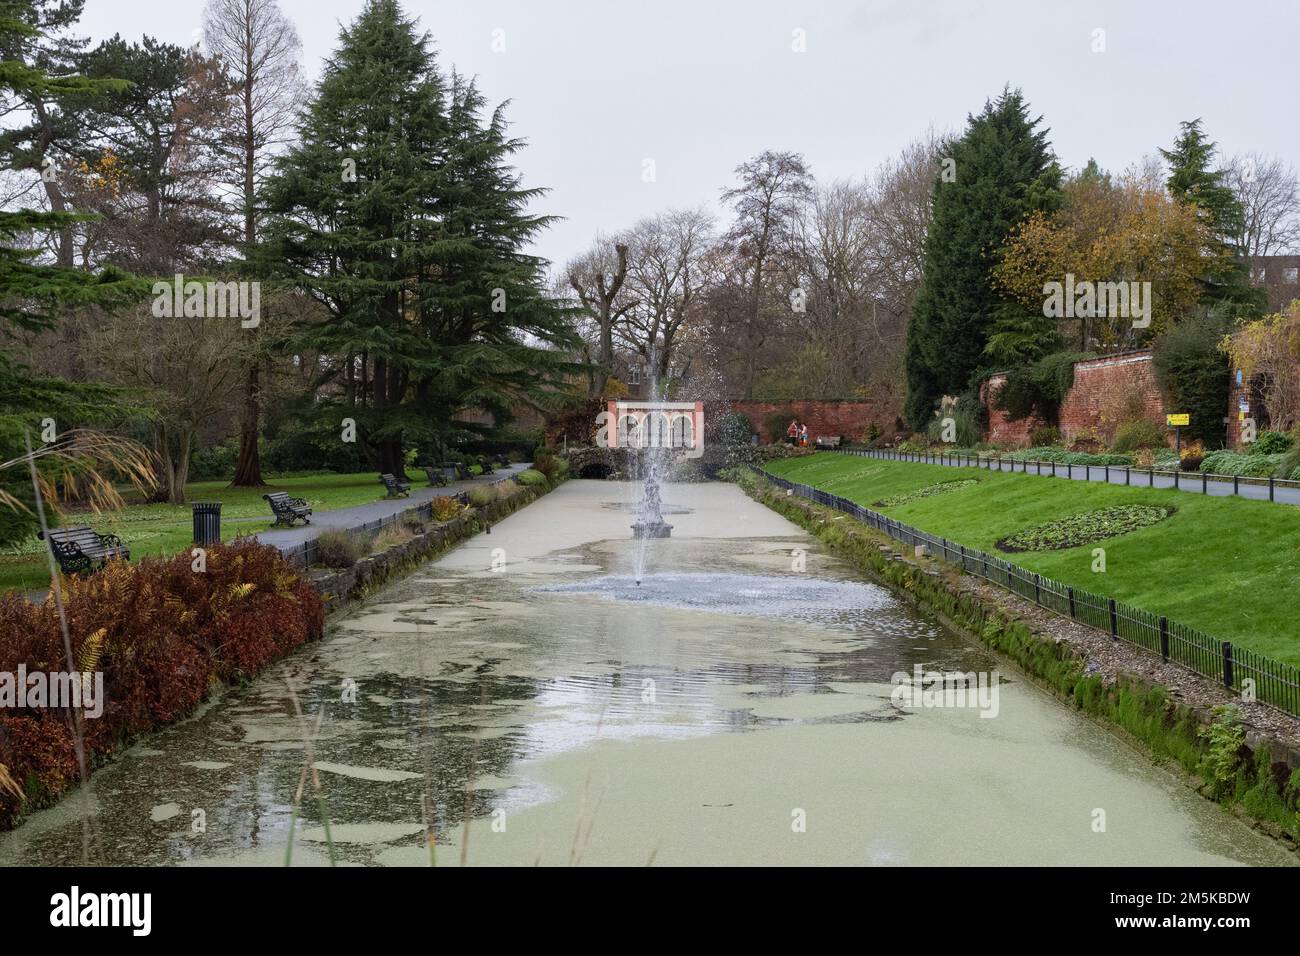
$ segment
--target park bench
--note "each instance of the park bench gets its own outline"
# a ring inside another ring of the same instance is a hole
[[[394,475],[387,473],[379,475],[379,480],[384,484],[387,490],[387,497],[391,498],[408,496],[410,489],[409,482],[397,479]]]
[[[270,506],[276,519],[272,527],[283,524],[291,527],[295,520],[301,519],[305,524],[309,524],[312,510],[303,498],[293,498],[285,492],[273,492],[262,495]]]
[[[108,561],[117,558],[129,560],[130,553],[116,534],[97,534],[87,524],[48,530],[48,539],[55,557],[65,575],[97,571]]]
[[[494,469],[490,460],[485,456],[478,456],[478,462],[479,463],[482,475],[489,475],[494,473]]]
[[[430,487],[441,487],[447,485],[449,478],[446,470],[443,466],[425,465],[424,470],[429,481]]]
[[[841,436],[818,436],[815,441],[816,448],[838,448],[841,443]]]
[[[473,475],[468,466],[460,462],[450,462],[443,465],[450,480],[467,480],[472,479]]]
[[[492,457],[494,462],[498,467],[506,468],[510,467],[512,463],[510,459],[506,454],[498,453]]]

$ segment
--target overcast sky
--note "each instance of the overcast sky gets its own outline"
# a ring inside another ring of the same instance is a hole
[[[566,217],[540,238],[535,251],[559,263],[584,249],[597,231],[614,231],[666,207],[714,204],[737,164],[766,148],[800,151],[820,179],[861,176],[929,127],[957,129],[1006,83],[1022,88],[1036,113],[1043,114],[1060,161],[1075,168],[1091,157],[1116,171],[1174,140],[1180,120],[1198,117],[1226,153],[1258,150],[1300,165],[1300,21],[1295,0],[1212,3],[1201,0],[1115,1],[807,0],[590,0],[406,0],[404,5],[433,36],[443,67],[474,76],[491,103],[509,99],[513,132],[530,143],[516,159],[528,185],[552,189],[537,210]],[[145,33],[187,46],[198,36],[204,0],[88,0],[80,31],[97,41],[118,32],[133,40]],[[364,0],[280,0],[301,34],[306,72],[312,77]],[[642,181],[646,159],[654,161],[655,182]],[[1104,52],[1093,52],[1096,30],[1104,30]]]

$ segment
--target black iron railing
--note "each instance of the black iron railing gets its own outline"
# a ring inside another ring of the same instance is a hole
[[[1122,475],[1124,485],[1156,487],[1157,476],[1172,483],[1163,487],[1211,494],[1211,484],[1220,496],[1234,495],[1250,499],[1275,501],[1277,490],[1300,489],[1300,480],[1193,472],[1184,472],[1178,469],[1141,468],[1124,465],[1073,464],[1060,462],[954,452],[906,452],[890,449],[839,448],[829,449],[841,454],[885,460],[959,467],[981,468],[992,471],[1045,475],[1075,479],[1093,480],[1094,475],[1109,484],[1118,484]],[[1256,495],[1245,492],[1254,488],[1260,489]],[[1297,497],[1290,497],[1289,502],[1297,501]]]
[[[323,528],[319,530],[344,530],[347,534],[360,535],[368,535],[377,532],[386,527],[407,519],[415,519],[427,522],[432,521],[432,500],[363,524],[342,529],[327,529]],[[314,566],[318,560],[318,547],[315,537],[296,545],[280,547],[281,554],[292,564],[305,569]],[[446,496],[454,498],[462,504],[469,504],[469,492],[462,491]],[[497,485],[514,479],[514,475],[506,475],[491,482],[483,483],[484,487]]]
[[[963,546],[913,527],[837,495],[770,474],[756,465],[748,466],[753,473],[807,500],[849,515],[896,540],[954,564],[960,564],[963,570],[999,585],[1039,605],[1158,655],[1234,690],[1294,715],[1300,715],[1300,669],[1271,659],[1153,613],[1049,579],[993,555]]]

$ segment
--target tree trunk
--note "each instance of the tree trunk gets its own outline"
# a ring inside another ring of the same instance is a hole
[[[260,454],[258,445],[260,417],[260,357],[255,353],[248,368],[244,391],[244,402],[241,420],[240,447],[232,487],[265,487],[260,468]],[[245,257],[250,256],[255,242],[256,228],[255,199],[255,161],[256,143],[253,127],[252,81],[246,80],[244,84],[244,159],[243,184]],[[250,44],[245,47],[245,78],[253,75],[252,48]],[[258,330],[252,329],[247,334],[258,335]]]
[[[264,487],[265,483],[261,474],[258,442],[260,410],[260,364],[254,360],[249,367],[244,390],[244,403],[240,436],[240,447],[232,487]]]

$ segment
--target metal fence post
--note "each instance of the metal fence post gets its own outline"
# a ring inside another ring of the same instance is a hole
[[[1223,670],[1223,678],[1224,686],[1228,688],[1233,688],[1233,650],[1231,642],[1222,642]]]
[[[1269,501],[1272,502],[1274,501],[1275,486],[1275,481],[1274,477],[1270,476],[1268,480],[1269,482]]]
[[[1072,619],[1076,617],[1076,613],[1075,592],[1073,587],[1068,587],[1067,592],[1068,592],[1069,612],[1070,616]]]
[[[1148,470],[1149,480],[1149,486],[1154,488],[1154,466]]]
[[[1180,482],[1181,465],[1175,469],[1173,473],[1174,488],[1178,490],[1180,486],[1179,482]]]
[[[1090,464],[1085,464],[1085,481],[1090,481]]]
[[[1169,640],[1168,621],[1166,617],[1162,616],[1159,619],[1160,647],[1160,652],[1163,660],[1167,662],[1169,659]]]
[[[1034,579],[1034,586],[1035,590],[1034,597],[1035,603],[1041,604],[1041,575],[1035,572]]]
[[[1056,478],[1056,462],[1054,459],[1051,463],[1051,476]]]
[[[1105,474],[1105,481],[1108,485],[1110,483],[1109,468],[1110,467],[1107,463],[1105,466],[1104,476]]]
[[[1114,598],[1108,599],[1108,605],[1110,620],[1110,631],[1113,638],[1118,639],[1118,622],[1116,602]]]
[[[1239,496],[1239,475],[1234,474],[1233,479],[1233,492],[1234,496]]]
[[[1125,467],[1125,483],[1128,487],[1131,483],[1131,467]]]
[[[1067,462],[1067,478],[1072,480],[1072,463]]]
[[[1202,473],[1203,494],[1208,494],[1208,473]]]

